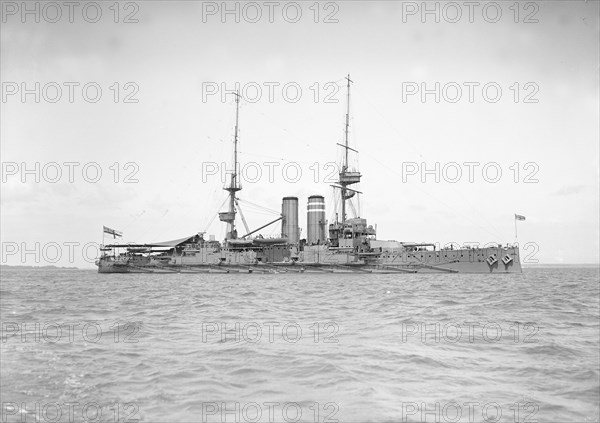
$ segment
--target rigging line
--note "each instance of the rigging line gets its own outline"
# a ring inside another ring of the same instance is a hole
[[[355,218],[360,217],[357,214],[356,209],[352,200],[348,200],[348,202]]]
[[[371,107],[379,116],[392,130],[394,130],[399,137],[403,138],[404,134],[402,134],[394,124],[386,118],[383,114],[368,98],[368,97],[362,94],[362,90],[355,88],[355,91],[359,92],[361,101],[365,100]],[[422,153],[413,148],[413,144],[408,143],[408,148],[410,149],[420,157],[424,157]]]
[[[221,210],[229,198],[227,196],[223,202],[218,209],[217,213],[213,215],[212,219],[210,221],[206,227],[204,231],[205,232],[207,232],[209,228],[212,224],[217,216],[218,216],[219,210]]]
[[[240,201],[244,203],[244,208],[252,212],[253,215],[256,214],[272,216],[275,214],[279,215],[281,213],[262,207],[258,207],[248,202],[243,200],[244,199],[236,198]]]
[[[500,239],[504,238],[498,233],[501,232],[490,221],[486,219],[484,212],[474,205],[460,192],[451,186],[449,188],[474,210],[476,211],[478,216],[487,224],[490,230],[481,225],[470,217],[458,212],[456,208],[445,203],[437,197],[424,189],[417,186],[416,188],[420,191],[438,202],[454,212],[458,216],[466,217],[469,221],[490,234]],[[367,153],[364,153],[369,157],[388,169],[400,177],[402,177],[402,175],[398,173],[388,166],[383,163],[373,156]]]
[[[452,186],[448,187],[455,193],[459,195],[468,205],[475,209],[485,222],[495,233],[490,232],[486,230],[489,233],[497,237],[502,238],[496,231],[499,231],[492,223],[485,218],[485,214],[482,212],[474,205],[463,195]],[[360,99],[365,99],[380,116],[399,136],[403,136],[402,135],[399,130],[389,121],[385,117],[374,104],[369,101],[368,98],[363,95]],[[411,149],[417,154],[421,157],[423,157],[423,155],[414,149],[412,143],[407,143],[410,149]],[[441,203],[444,204],[441,200],[421,189],[420,190]],[[366,152],[363,153],[372,158],[381,164],[383,164]],[[472,219],[468,219],[473,223],[475,223]],[[477,224],[480,228],[485,229],[481,226]],[[362,91],[358,90],[361,94],[362,94]]]
[[[287,134],[287,135],[292,137],[297,141],[306,145],[310,146],[311,145],[309,142],[308,144],[306,140],[300,138],[293,132],[291,132],[286,128],[278,124],[279,119],[277,119],[273,117],[268,115],[262,111],[258,111],[258,114],[262,116],[268,121],[269,125],[278,127],[281,130]],[[316,118],[316,116],[312,117]],[[312,112],[308,112],[311,113],[312,115]]]
[[[132,220],[124,226],[124,227],[120,230],[124,232],[129,226],[141,218],[146,212],[146,210],[143,210],[141,213],[134,216]],[[164,218],[164,215],[163,216]]]
[[[271,212],[280,216],[281,212],[273,210],[263,206],[258,205],[247,200],[242,199],[238,197],[238,200],[263,210]]]
[[[327,199],[329,204],[333,204],[333,208],[329,211],[330,222],[335,222],[336,220],[336,214],[339,207],[338,195],[337,194],[335,188],[330,188],[330,190],[327,195]]]
[[[316,162],[301,161],[299,160],[282,157],[277,157],[273,156],[263,155],[251,153],[247,153],[240,151],[237,153],[248,156],[253,156],[266,158],[270,158],[282,161],[286,161],[296,163],[310,164],[311,165],[315,164]]]
[[[278,124],[279,119],[269,118],[269,115],[260,110],[257,114],[261,115],[269,121],[269,125],[277,127],[291,137],[300,143],[301,143],[311,149],[313,148],[313,144],[297,136],[295,132],[291,132],[286,128]],[[294,160],[299,163],[312,164],[316,162],[310,162]],[[318,116],[309,111],[309,113],[317,120]],[[275,157],[271,157],[280,160],[290,160],[283,158]],[[243,153],[247,155],[251,155],[251,153]],[[264,157],[269,157],[265,155]],[[335,82],[342,81],[340,80]],[[255,155],[260,156],[261,155]]]
[[[242,211],[242,209],[239,204],[239,199],[236,198],[235,201],[236,207],[237,205],[237,210],[238,210],[247,233],[250,232],[248,225]]]
[[[278,124],[279,119],[275,119],[267,114],[263,111],[258,111],[258,114],[264,116],[268,121],[270,126],[275,126],[281,129],[294,138],[298,141],[305,143],[310,146],[312,144],[306,143],[306,141],[301,139],[292,132],[290,132],[282,126]],[[338,88],[342,88],[341,82],[346,79],[345,77],[334,81],[329,81],[324,83],[323,85],[330,83],[334,83]],[[313,109],[307,109],[308,114],[312,116],[315,120],[320,116],[311,111]],[[308,87],[309,91],[314,84]]]
[[[259,207],[256,205],[254,205],[254,204],[244,200],[245,199],[241,199],[241,202],[243,202],[245,207],[246,207],[253,210],[265,211],[263,207]],[[238,196],[238,200],[240,200],[239,198]]]
[[[465,217],[472,223],[476,226],[485,231],[489,234],[500,239],[504,238],[495,232],[496,228],[494,228],[491,224],[489,228],[495,231],[493,232],[488,229],[482,226],[476,222],[468,216],[461,214],[455,213],[458,215]],[[417,187],[417,189],[449,209],[453,210],[456,212],[455,208],[443,202],[443,201],[421,188]],[[380,161],[374,157],[371,156],[372,159],[376,161],[381,165],[386,168],[391,172],[401,177],[396,171]]]
[[[245,209],[250,211],[253,214],[269,215],[272,216],[276,214],[279,216],[280,212],[275,213],[275,211],[263,208],[256,207],[246,202],[242,201],[243,204]]]
[[[245,209],[251,213],[251,216],[266,216],[271,217],[276,216],[276,214],[272,212],[261,211],[257,209],[249,207],[249,205],[248,204],[244,204]],[[277,213],[278,216],[281,213]]]
[[[262,216],[266,216],[270,218],[271,218],[275,215],[272,213],[265,213],[267,212],[262,213],[255,210],[249,210],[252,212],[251,214],[253,218],[257,216],[261,216],[262,219]]]

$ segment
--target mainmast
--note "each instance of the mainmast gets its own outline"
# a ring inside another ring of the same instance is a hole
[[[231,94],[236,95],[236,116],[234,142],[234,150],[233,169],[229,186],[227,186],[223,189],[229,192],[229,211],[219,213],[220,220],[227,223],[227,228],[226,239],[237,239],[237,231],[235,228],[236,206],[237,203],[236,192],[242,189],[238,181],[238,160],[237,156],[239,117],[239,110],[240,96],[239,91]]]
[[[346,78],[347,82],[347,108],[345,128],[345,157],[343,166],[343,170],[347,170],[348,164],[348,143],[349,127],[350,105],[350,84],[351,82],[349,73]]]
[[[344,148],[344,157],[340,174],[338,189],[339,187],[341,194],[341,220],[342,226],[346,221],[346,200],[352,198],[355,194],[360,192],[348,188],[348,186],[359,182],[361,177],[360,173],[356,171],[349,171],[348,153],[351,150],[357,153],[359,152],[349,146],[349,135],[350,113],[350,84],[353,82],[348,74],[346,78],[347,82],[347,107],[345,125],[345,142],[343,145],[338,143],[338,145]]]

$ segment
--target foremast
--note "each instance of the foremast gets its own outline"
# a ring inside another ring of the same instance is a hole
[[[237,239],[237,231],[235,226],[236,214],[236,208],[237,202],[236,193],[241,190],[241,186],[238,180],[238,138],[239,116],[239,110],[240,96],[239,91],[231,94],[235,95],[236,100],[236,114],[235,123],[234,146],[233,168],[229,185],[223,188],[229,192],[229,206],[228,211],[219,213],[219,220],[227,223],[226,240]]]

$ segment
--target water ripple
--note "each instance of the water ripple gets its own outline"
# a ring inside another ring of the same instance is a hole
[[[407,415],[407,407],[473,403],[497,404],[504,414],[500,421],[515,421],[515,407],[521,419],[533,412],[532,418],[541,421],[592,421],[598,417],[600,386],[598,269],[529,269],[521,275],[202,275],[101,275],[88,271],[40,270],[3,270],[0,297],[2,328],[0,393],[2,402],[94,402],[103,405],[135,403],[135,416],[143,421],[180,422],[200,421],[208,407],[225,403],[230,407],[268,403],[297,404],[303,413],[299,421],[324,421],[326,416],[346,422],[420,421],[421,413]],[[75,325],[72,333],[63,327],[61,338],[54,343],[52,323]],[[113,421],[108,407],[100,421]],[[466,408],[460,421],[469,421]],[[260,420],[269,421],[266,410]],[[217,413],[213,421],[223,421]]]

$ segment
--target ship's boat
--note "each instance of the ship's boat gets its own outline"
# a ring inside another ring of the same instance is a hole
[[[288,238],[278,237],[280,238],[257,238],[253,240],[253,243],[257,245],[264,245],[283,244],[287,244],[288,242]]]
[[[251,247],[253,244],[253,240],[241,239],[232,239],[227,241],[230,246],[233,247],[238,248]]]

